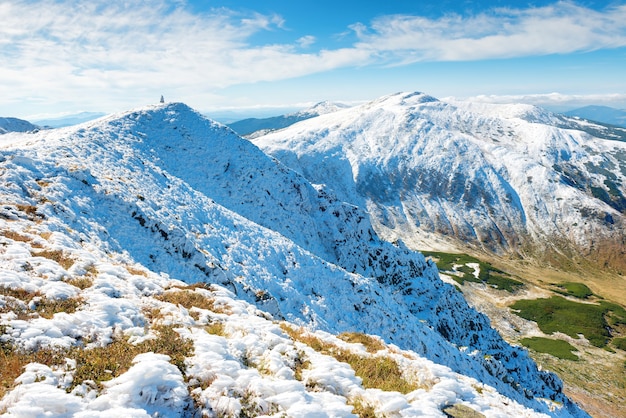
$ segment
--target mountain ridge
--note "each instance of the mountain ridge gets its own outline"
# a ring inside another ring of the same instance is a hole
[[[43,119],[36,119],[35,122],[42,126],[54,128],[59,128],[71,126],[86,122],[100,118],[105,116],[108,114],[101,112],[90,112],[85,111],[77,113],[63,116],[47,118]]]
[[[483,316],[470,308],[457,290],[439,280],[436,266],[400,243],[394,245],[379,239],[371,227],[366,213],[356,205],[345,203],[324,186],[312,184],[221,125],[208,120],[181,103],[145,107],[72,127],[24,136],[13,136],[1,147],[3,209],[1,218],[7,222],[30,219],[32,228],[47,228],[58,241],[57,246],[84,259],[92,246],[99,254],[137,264],[158,274],[183,279],[188,283],[206,282],[227,287],[238,298],[275,317],[327,332],[359,331],[379,335],[397,345],[475,377],[538,412],[560,416],[586,416],[562,394],[562,384],[555,375],[539,370],[524,349],[507,345]],[[33,332],[9,316],[3,319],[12,330],[9,341],[25,348],[43,344],[71,346],[87,336],[83,329],[50,332],[49,326],[58,327],[56,320],[36,323],[42,333]],[[18,263],[3,276],[3,285],[29,286],[43,274]],[[117,298],[126,294],[121,282],[99,280],[99,298]],[[115,322],[121,331],[142,332],[136,327],[145,320],[137,312],[126,322]],[[106,344],[113,334],[112,328],[102,338],[99,344]],[[59,281],[65,273],[60,269],[52,277]]]

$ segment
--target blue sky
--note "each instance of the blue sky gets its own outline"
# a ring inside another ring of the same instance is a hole
[[[495,102],[526,102],[560,110],[595,103],[626,109],[626,1],[474,1],[468,0],[410,1],[318,0],[312,3],[281,0],[252,1],[172,0],[118,1],[114,0],[3,0],[0,7],[0,115],[34,119],[84,111],[118,112],[157,101],[162,93],[168,101],[182,101],[203,112],[228,110],[255,115],[305,107],[323,100],[357,103],[400,91],[422,91],[439,98],[452,97]]]

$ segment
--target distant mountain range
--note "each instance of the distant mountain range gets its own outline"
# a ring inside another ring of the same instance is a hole
[[[310,108],[293,113],[265,118],[249,118],[227,124],[229,127],[242,136],[248,136],[252,134],[258,135],[287,127],[297,122],[321,115],[333,112],[349,106],[343,104],[324,101],[317,104]]]
[[[582,118],[603,123],[619,126],[626,127],[626,109],[620,109],[604,106],[591,105],[565,112],[564,113],[565,115]]]
[[[96,119],[106,115],[106,113],[100,112],[81,112],[79,113],[73,114],[54,118],[40,119],[33,121],[42,126],[54,128],[70,126]]]

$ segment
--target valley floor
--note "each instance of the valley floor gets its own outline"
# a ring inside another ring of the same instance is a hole
[[[516,301],[549,298],[556,294],[549,287],[549,283],[559,283],[568,280],[581,280],[597,293],[623,305],[626,298],[624,294],[626,286],[615,284],[620,281],[620,277],[608,277],[602,275],[586,278],[553,270],[531,269],[526,268],[520,275],[525,278],[531,278],[526,284],[525,288],[512,293],[495,289],[486,284],[466,282],[461,286],[449,275],[442,274],[443,279],[461,288],[465,297],[471,305],[488,316],[492,324],[506,340],[513,344],[520,344],[521,339],[531,337],[554,338],[568,342],[577,350],[573,353],[580,359],[576,361],[558,358],[553,355],[530,350],[530,354],[542,368],[556,373],[564,382],[565,393],[593,417],[625,418],[626,412],[623,407],[626,403],[626,352],[610,347],[602,348],[594,347],[583,337],[573,338],[561,333],[546,336],[535,323],[521,318],[509,308]],[[624,332],[623,326],[613,331],[618,336],[623,336]],[[497,260],[489,259],[496,265]],[[511,264],[507,264],[507,268],[511,270]]]

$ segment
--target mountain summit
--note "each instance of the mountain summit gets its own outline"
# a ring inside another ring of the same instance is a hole
[[[400,242],[394,244],[379,239],[360,203],[359,188],[345,184],[346,190],[313,183],[225,127],[205,118],[185,105],[174,103],[146,107],[72,127],[7,137],[0,147],[0,228],[1,233],[0,326],[3,355],[26,368],[13,377],[0,406],[10,417],[52,413],[80,416],[102,416],[112,413],[128,416],[260,415],[317,416],[352,416],[357,407],[367,406],[372,412],[410,416],[443,416],[445,408],[456,407],[486,414],[532,416],[588,416],[563,394],[561,382],[554,374],[539,370],[524,349],[506,344],[484,316],[472,309],[453,286],[441,282],[435,265]],[[408,389],[384,388],[361,377],[353,358],[389,362],[409,384]],[[405,107],[448,106],[422,94],[385,99],[372,107],[386,108],[385,100]],[[393,201],[396,182],[380,185],[373,170],[359,174],[377,187],[376,193]],[[358,335],[380,342],[371,353],[348,337]],[[363,121],[386,126],[397,118],[373,120],[374,112]],[[335,174],[352,176],[349,166],[337,164]],[[379,150],[376,161],[388,161],[392,155]],[[318,136],[309,140],[309,145],[327,146]],[[118,359],[118,365],[107,364],[108,357]]]
[[[553,263],[566,262],[570,259],[591,261],[597,265],[625,271],[626,205],[626,130],[604,126],[551,113],[531,105],[496,105],[461,102],[443,102],[422,93],[403,93],[383,97],[370,103],[303,121],[290,127],[255,139],[254,143],[316,184],[324,184],[342,200],[367,209],[375,230],[388,241],[400,239],[413,248],[483,252],[500,255],[513,255]]]

